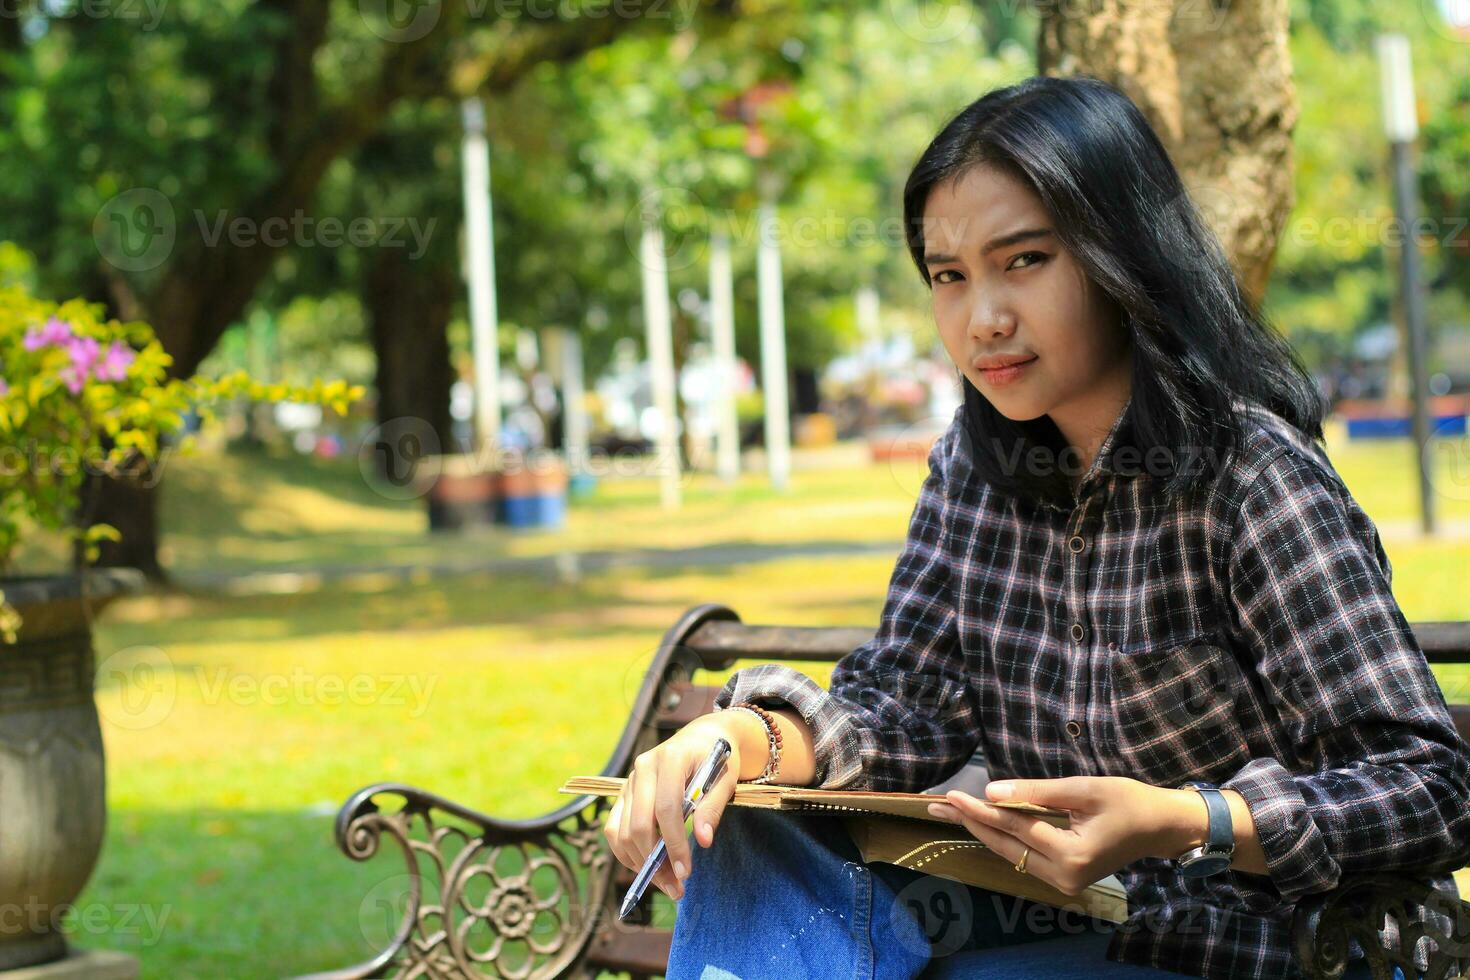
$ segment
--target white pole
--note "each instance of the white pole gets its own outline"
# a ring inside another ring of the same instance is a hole
[[[1418,225],[1418,187],[1411,147],[1418,134],[1409,42],[1403,35],[1391,34],[1377,37],[1377,47],[1382,69],[1382,97],[1385,128],[1390,144],[1396,213],[1401,230],[1399,254],[1401,297],[1406,332],[1412,400],[1412,424],[1419,481],[1422,532],[1426,535],[1434,534],[1436,526],[1431,465],[1432,431],[1428,400],[1427,364],[1430,352],[1418,243],[1413,231]]]
[[[586,472],[589,452],[589,429],[584,408],[585,394],[581,345],[579,333],[565,328],[561,334],[561,358],[563,397],[563,431],[565,452],[571,474]]]
[[[676,427],[675,390],[668,281],[661,225],[656,212],[651,205],[643,214],[641,253],[644,316],[654,404],[659,421],[656,443],[656,464],[660,477],[660,495],[664,509],[675,509],[680,505],[679,468]]]
[[[475,408],[476,430],[482,447],[494,448],[499,445],[501,414],[499,387],[499,364],[489,160],[483,105],[478,98],[468,98],[461,105],[464,130],[463,149],[463,190],[467,239],[467,272],[475,381]]]
[[[790,441],[788,409],[786,350],[779,242],[774,194],[767,182],[759,208],[758,274],[759,318],[765,417],[765,440],[769,474],[774,489],[784,490],[788,483],[790,468]]]
[[[723,230],[717,230],[712,234],[710,274],[711,320],[714,348],[715,370],[718,387],[715,399],[717,450],[717,473],[724,482],[733,483],[738,479],[740,458],[739,435],[735,389],[737,369],[734,336],[733,291],[733,274],[729,237]]]
[[[1381,67],[1381,94],[1386,134],[1391,142],[1410,143],[1418,137],[1418,126],[1412,75],[1411,51],[1408,40],[1404,35],[1386,34],[1376,37],[1376,45]]]

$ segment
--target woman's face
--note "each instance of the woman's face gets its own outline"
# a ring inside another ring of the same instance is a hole
[[[998,411],[1013,421],[1027,421],[1048,413],[1061,426],[1063,417],[1106,402],[1099,393],[1126,390],[1131,370],[1129,340],[1114,303],[1094,285],[1054,233],[1050,217],[1030,186],[1000,169],[982,164],[932,188],[924,210],[925,263],[930,275],[934,317],[947,352],[964,375]]]

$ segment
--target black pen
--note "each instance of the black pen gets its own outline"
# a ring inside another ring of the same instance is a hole
[[[708,792],[723,771],[731,751],[731,746],[724,738],[718,738],[709,755],[693,775],[685,791],[682,807],[683,819],[687,819],[699,802]],[[653,876],[666,860],[667,850],[664,839],[660,837],[632,884],[621,905],[619,919],[625,919],[641,898]]]

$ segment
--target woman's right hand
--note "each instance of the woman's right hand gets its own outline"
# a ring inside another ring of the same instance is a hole
[[[696,839],[707,848],[742,771],[742,748],[759,763],[751,762],[753,779],[764,767],[766,758],[751,751],[755,743],[764,748],[766,736],[762,722],[747,711],[721,711],[696,718],[662,743],[636,757],[620,794],[604,823],[603,832],[616,859],[635,872],[639,870],[662,836],[668,855],[652,881],[675,901],[683,895],[682,881],[692,867],[682,808],[687,783],[721,737],[727,740],[732,748],[723,771],[693,812]]]

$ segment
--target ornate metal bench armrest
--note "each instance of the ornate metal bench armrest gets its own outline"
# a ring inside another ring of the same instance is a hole
[[[1451,894],[1432,888],[1427,881],[1402,873],[1382,873],[1349,878],[1329,892],[1307,896],[1297,907],[1293,921],[1293,937],[1297,962],[1308,980],[1337,980],[1346,970],[1350,939],[1355,939],[1367,955],[1374,980],[1393,980],[1395,966],[1409,979],[1419,975],[1413,959],[1416,946],[1425,935],[1434,940],[1425,977],[1448,980],[1470,971],[1470,904]],[[1379,934],[1388,918],[1397,926],[1397,942],[1391,945]],[[1410,907],[1423,904],[1429,913],[1424,922],[1411,921]]]
[[[388,976],[560,976],[581,958],[594,932],[605,903],[611,856],[602,837],[601,819],[610,801],[595,796],[579,797],[555,811],[527,820],[506,820],[483,814],[421,789],[387,781],[356,792],[339,811],[335,831],[338,847],[357,862],[374,857],[385,834],[395,843],[407,862],[399,883],[408,895],[390,942],[371,959],[344,969],[316,974],[299,980],[344,980]],[[513,871],[507,871],[507,852],[516,854]],[[478,901],[467,895],[466,885],[480,878],[472,890]]]
[[[351,980],[392,975],[446,977],[558,977],[584,972],[593,935],[606,938],[617,909],[607,909],[614,861],[602,834],[603,819],[614,801],[605,797],[582,796],[541,817],[510,821],[483,814],[413,786],[385,781],[359,790],[340,808],[335,827],[339,848],[356,861],[373,858],[386,831],[407,860],[403,880],[409,901],[388,944],[370,960],[347,969],[317,974],[299,980]],[[679,691],[697,670],[731,663],[735,652],[685,647],[689,638],[705,625],[739,623],[734,612],[718,604],[705,604],[688,609],[666,633],[646,673],[623,732],[601,774],[626,775],[637,752],[657,743],[660,712],[677,704]],[[488,885],[489,895],[478,903],[465,896],[465,886],[472,878],[485,878],[473,893]],[[506,874],[504,857],[509,851],[519,854],[519,873]],[[426,884],[425,865],[439,881]],[[614,955],[603,949],[596,964]]]

